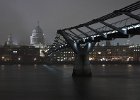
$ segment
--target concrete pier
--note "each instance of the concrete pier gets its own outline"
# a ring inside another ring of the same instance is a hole
[[[90,69],[89,55],[87,54],[79,54],[81,55],[77,54],[75,60],[75,64],[73,70],[72,76],[74,77],[81,76],[89,77],[92,76],[91,67]]]

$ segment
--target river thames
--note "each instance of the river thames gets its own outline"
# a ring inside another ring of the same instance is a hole
[[[72,78],[71,73],[72,75],[73,66],[71,65],[50,65],[52,66],[44,65],[1,65],[0,68],[0,99],[3,100],[140,100],[140,66],[138,65],[129,65],[131,64],[125,65],[108,65],[102,64],[104,65],[91,65],[92,70],[93,74],[93,77],[89,78]]]

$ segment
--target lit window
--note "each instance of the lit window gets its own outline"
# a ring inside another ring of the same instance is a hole
[[[18,51],[13,51],[14,54],[18,53],[16,52]]]
[[[90,62],[92,59],[90,56],[89,58]]]
[[[108,54],[111,54],[111,52],[108,52]]]
[[[107,49],[107,51],[112,51],[109,49]]]
[[[127,50],[123,49],[124,52]]]
[[[38,58],[34,58],[34,61],[38,60],[36,59]]]
[[[57,61],[60,61],[60,59],[57,59]]]
[[[20,61],[21,59],[19,56],[18,60]]]
[[[102,52],[98,52],[99,56],[101,53]]]
[[[5,59],[4,55],[3,57],[2,55],[2,59]]]

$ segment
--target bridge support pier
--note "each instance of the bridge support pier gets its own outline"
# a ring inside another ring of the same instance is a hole
[[[83,76],[86,77],[91,77],[92,76],[91,67],[90,69],[89,55],[87,54],[76,54],[75,60],[75,64],[73,70],[72,76],[75,77]]]
[[[75,77],[88,77],[92,76],[91,68],[90,67],[89,56],[89,52],[92,50],[96,43],[94,42],[86,42],[86,44],[83,40],[83,43],[81,43],[72,39],[68,34],[68,33],[64,31],[58,30],[57,33],[62,35],[67,42],[71,48],[75,53],[76,57],[75,58],[75,64],[73,70],[72,76]],[[81,32],[82,31],[78,30],[79,31]]]

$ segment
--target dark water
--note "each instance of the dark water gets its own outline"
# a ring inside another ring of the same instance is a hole
[[[62,65],[54,66],[56,65],[51,66],[43,65],[33,65],[35,66],[27,65],[10,65],[12,66],[4,65],[6,66],[2,65],[0,67],[0,100],[140,100],[140,67],[138,64],[137,66],[131,65],[100,65],[92,66],[93,77],[91,78],[72,78],[71,75],[73,66],[71,65]]]

